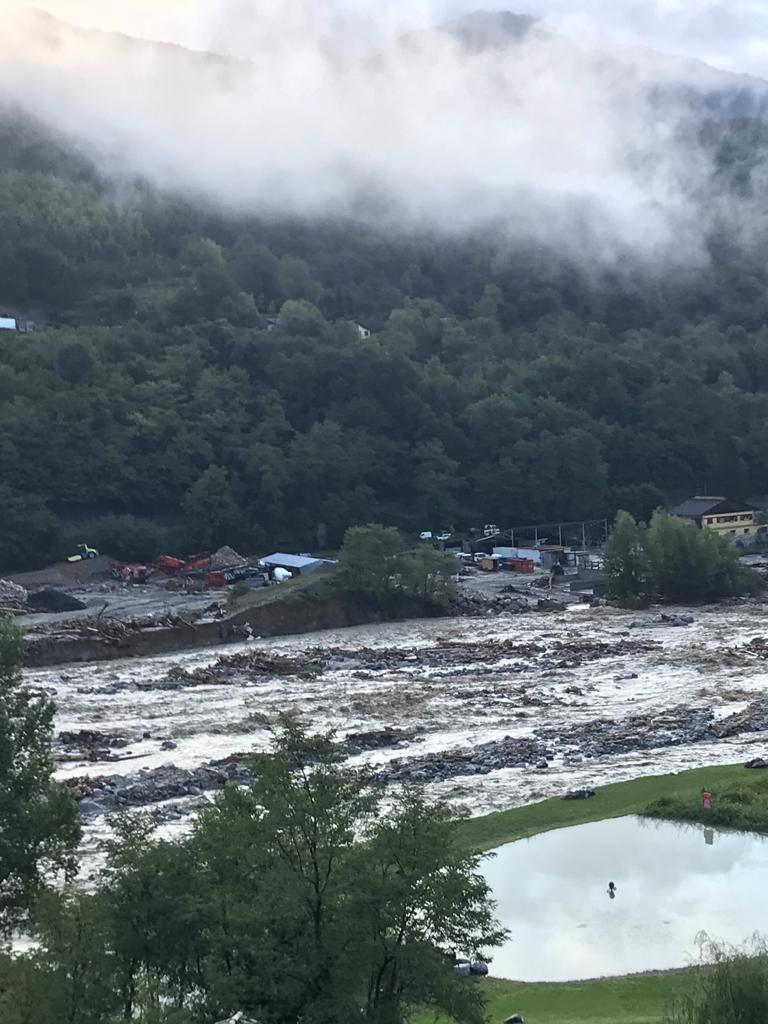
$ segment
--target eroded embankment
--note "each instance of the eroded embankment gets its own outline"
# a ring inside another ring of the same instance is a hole
[[[191,622],[180,621],[168,626],[134,629],[123,627],[117,636],[93,628],[91,635],[81,632],[75,635],[55,634],[29,637],[24,663],[31,669],[78,662],[82,663],[148,657],[241,642],[251,635],[265,637],[303,634],[309,632],[418,617],[438,616],[444,613],[439,606],[396,595],[380,599],[374,596],[349,593],[339,590],[322,597],[310,595],[293,596],[271,601],[216,620]]]

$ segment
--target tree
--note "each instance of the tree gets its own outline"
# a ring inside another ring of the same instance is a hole
[[[737,594],[752,592],[758,584],[756,575],[740,564],[738,550],[735,545],[706,528],[700,529],[660,509],[654,513],[647,534],[647,550],[656,592],[662,601],[675,602],[715,600]]]
[[[391,589],[393,573],[397,570],[392,560],[405,548],[403,537],[397,529],[375,524],[351,527],[345,533],[342,547],[339,554],[339,568],[344,582],[350,589],[378,593],[383,593]]]
[[[630,513],[623,511],[618,511],[614,527],[605,551],[605,567],[610,595],[622,601],[641,597],[649,592],[652,585],[648,556],[645,547],[644,528],[637,523]]]
[[[481,991],[456,977],[443,949],[476,956],[502,940],[504,934],[495,923],[488,885],[478,871],[483,856],[468,852],[460,837],[454,811],[430,805],[413,789],[396,798],[385,812],[381,790],[371,788],[365,775],[344,765],[344,753],[331,734],[311,736],[286,717],[275,741],[274,755],[259,762],[252,791],[227,790],[197,824],[193,839],[194,861],[205,869],[204,890],[210,894],[211,919],[206,933],[216,939],[206,970],[217,1006],[239,1005],[264,1021],[310,1020],[319,1024],[350,1024],[361,1019],[375,1024],[401,1024],[417,1006],[430,1005],[470,1024],[483,1020]],[[279,964],[279,972],[264,971],[264,964]]]
[[[638,525],[629,513],[619,512],[614,530],[606,549],[606,571],[611,595],[623,601],[644,597],[653,597],[667,603],[712,601],[734,595],[757,592],[761,584],[755,573],[740,564],[737,547],[706,528],[700,529],[658,508],[647,529]]]
[[[189,489],[183,500],[183,509],[189,521],[191,534],[195,543],[207,548],[211,548],[231,540],[231,533],[237,530],[242,520],[234,498],[226,470],[220,466],[213,465],[208,467]]]
[[[43,889],[47,878],[56,871],[72,872],[75,866],[74,855],[80,833],[79,821],[75,804],[67,790],[51,779],[53,767],[51,747],[54,706],[48,699],[31,691],[22,684],[21,673],[23,642],[21,634],[9,618],[0,622],[0,930],[7,933],[26,916]]]
[[[444,806],[429,806],[417,789],[407,789],[394,799],[389,814],[377,820],[367,835],[368,842],[355,849],[357,889],[361,904],[357,909],[366,935],[364,950],[368,973],[365,988],[365,1019],[380,1024],[396,1024],[425,1006],[467,1024],[486,1020],[482,993],[447,971],[443,950],[454,950],[479,959],[507,936],[494,919],[488,886],[477,870],[481,859],[467,850],[458,833],[456,813]]]
[[[447,603],[455,596],[457,567],[456,560],[450,555],[445,555],[426,544],[414,550],[403,553],[395,559],[396,571],[400,589],[409,595],[423,600],[443,604]]]

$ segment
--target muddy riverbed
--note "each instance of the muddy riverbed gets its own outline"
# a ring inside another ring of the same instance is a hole
[[[250,642],[243,645],[158,658],[27,671],[29,684],[45,689],[57,702],[58,776],[79,782],[88,848],[104,830],[104,813],[129,806],[151,809],[169,830],[179,829],[227,778],[247,778],[233,754],[267,749],[270,739],[263,720],[291,711],[314,729],[336,728],[352,763],[368,763],[382,780],[395,784],[406,779],[426,783],[429,793],[467,807],[473,815],[508,808],[575,788],[717,762],[731,762],[768,754],[768,652],[765,604],[747,604],[695,610],[692,625],[653,625],[654,614],[578,606],[561,613],[411,621]]]

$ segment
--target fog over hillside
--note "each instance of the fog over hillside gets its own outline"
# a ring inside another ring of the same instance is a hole
[[[224,5],[218,26],[205,6],[210,45],[224,52],[237,26],[247,31],[250,60],[225,58],[71,26],[39,12],[7,11],[0,40],[0,100],[33,113],[75,140],[116,177],[140,175],[165,188],[200,194],[231,208],[282,215],[354,214],[397,226],[425,224],[453,232],[494,222],[515,237],[535,237],[573,252],[611,260],[628,248],[648,258],[700,262],[705,235],[721,222],[746,232],[761,230],[758,204],[748,194],[736,199],[722,187],[698,131],[702,116],[740,114],[744,96],[760,112],[765,83],[724,74],[696,61],[677,59],[576,31],[567,34],[535,19],[486,13],[397,36],[361,30],[359,44],[350,35],[349,18],[335,35],[331,6],[310,17],[306,4],[266,4],[243,20],[235,5]],[[424,24],[424,8],[414,11],[414,24]],[[758,167],[752,182],[765,180]]]

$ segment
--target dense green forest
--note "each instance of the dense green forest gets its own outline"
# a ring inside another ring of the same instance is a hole
[[[0,331],[0,568],[20,568],[63,555],[75,541],[87,540],[118,556],[147,557],[163,548],[199,549],[225,541],[241,548],[336,546],[349,525],[376,520],[409,531],[494,522],[509,524],[611,515],[619,507],[644,518],[671,494],[701,490],[738,496],[768,492],[768,244],[758,236],[737,245],[726,225],[710,240],[706,265],[673,269],[626,256],[608,265],[582,265],[550,248],[511,241],[491,224],[471,236],[378,227],[370,220],[266,220],[127,181],[107,181],[83,153],[8,110],[0,120],[0,312],[30,317],[44,328],[31,335]],[[735,197],[758,193],[768,130],[754,122],[704,124],[701,130],[723,189]],[[374,333],[362,339],[350,320],[364,324]]]

